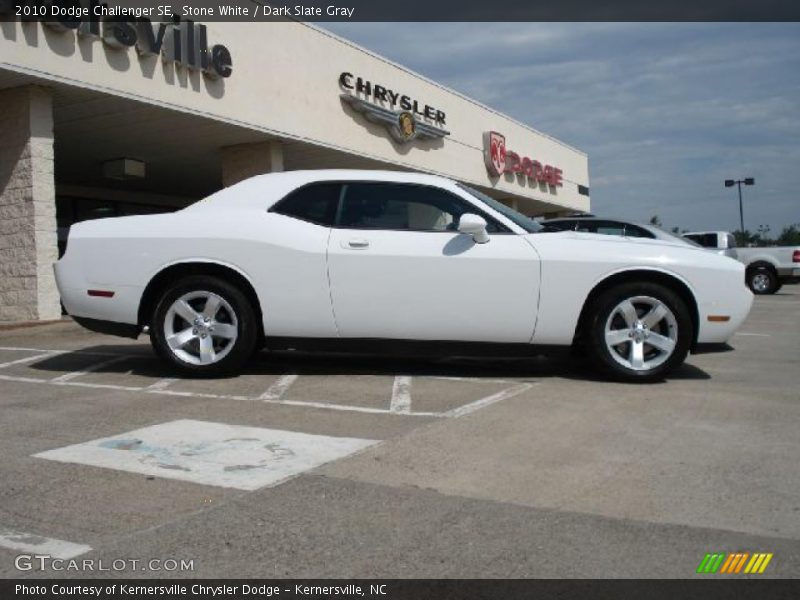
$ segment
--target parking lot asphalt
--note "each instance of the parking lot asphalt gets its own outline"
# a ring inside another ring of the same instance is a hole
[[[670,381],[647,386],[600,382],[567,357],[529,360],[451,359],[433,360],[260,353],[241,376],[215,380],[178,380],[157,361],[146,340],[132,341],[89,333],[68,322],[0,333],[0,577],[451,577],[716,577],[694,573],[706,552],[774,553],[762,577],[793,577],[800,574],[800,288],[789,285],[776,295],[757,298],[750,317],[731,343],[733,351],[692,356]],[[14,559],[24,553],[99,560],[193,560],[192,571],[166,571],[129,563],[117,571],[18,570]]]

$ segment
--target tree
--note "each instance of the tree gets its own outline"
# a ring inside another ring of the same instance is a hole
[[[654,215],[650,218],[649,222],[652,226],[653,225],[657,227],[661,227],[663,225],[662,224],[658,215]]]
[[[770,227],[762,224],[758,226],[758,233],[753,236],[754,239],[751,241],[757,246],[762,247],[774,245],[774,241],[769,237]]]
[[[750,246],[753,240],[753,235],[748,229],[743,232],[739,230],[736,230],[732,232],[736,240],[737,247],[741,247],[745,248]]]
[[[797,223],[784,227],[781,233],[776,240],[777,245],[782,246],[791,246],[800,245],[800,223]]]

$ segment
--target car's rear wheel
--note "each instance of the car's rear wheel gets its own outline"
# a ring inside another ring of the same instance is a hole
[[[630,282],[611,288],[599,296],[590,309],[588,327],[588,350],[594,364],[605,375],[618,380],[644,382],[659,380],[685,361],[693,336],[692,320],[686,302],[671,289],[655,283],[643,282]]]
[[[756,266],[748,269],[746,276],[748,286],[753,293],[758,295],[773,294],[778,290],[780,286],[777,275],[772,268],[764,266]]]
[[[185,277],[166,289],[157,304],[150,327],[151,341],[157,353],[184,374],[196,376],[212,376],[226,374],[238,371],[252,355],[256,345],[258,331],[255,312],[245,295],[236,287],[223,279],[196,275]]]

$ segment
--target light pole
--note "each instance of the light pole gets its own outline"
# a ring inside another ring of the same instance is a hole
[[[735,180],[729,179],[724,182],[725,187],[731,187],[734,185],[738,186],[739,205],[740,219],[740,229],[742,237],[744,238],[743,206],[742,201],[742,196],[741,187],[743,183],[748,186],[754,185],[755,181],[754,178],[746,178],[742,180]]]

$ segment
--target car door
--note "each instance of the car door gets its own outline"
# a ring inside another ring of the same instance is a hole
[[[266,222],[258,224],[262,243],[250,253],[251,266],[249,271],[254,274],[254,282],[262,299],[265,332],[271,337],[336,337],[338,333],[332,311],[327,261],[327,246],[340,195],[340,186],[336,183],[322,181],[308,184],[294,190],[270,208]]]
[[[503,342],[529,342],[534,328],[538,298],[539,266],[537,253],[524,239],[461,197],[441,188],[399,183],[345,182],[335,225],[328,243],[328,260],[332,303],[339,333],[342,337]],[[464,213],[478,213],[489,221],[490,242],[477,245],[471,236],[457,232],[457,220]]]

